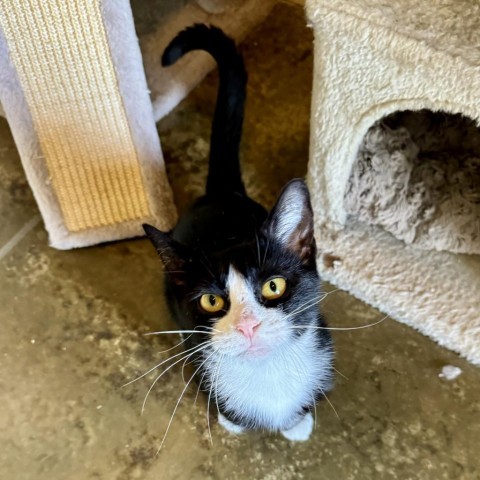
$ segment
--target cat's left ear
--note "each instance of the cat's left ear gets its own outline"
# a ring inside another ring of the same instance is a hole
[[[167,272],[174,283],[179,284],[185,283],[185,266],[189,259],[189,255],[185,247],[175,240],[172,237],[170,233],[163,232],[148,224],[142,224],[143,228],[147,236],[154,246],[164,265]]]
[[[283,189],[276,203],[270,213],[264,225],[264,230],[267,235],[274,238],[281,245],[297,254],[301,259],[303,263],[315,262],[316,246],[314,236],[313,215],[308,189],[304,181],[300,179],[294,179],[287,184]]]

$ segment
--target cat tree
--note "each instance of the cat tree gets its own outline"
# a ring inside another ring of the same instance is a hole
[[[52,246],[62,249],[86,246],[102,242],[143,235],[142,222],[152,223],[165,230],[171,228],[175,220],[175,209],[166,175],[155,122],[170,111],[215,65],[207,54],[188,57],[169,69],[161,69],[160,57],[167,43],[181,30],[194,22],[215,23],[238,41],[268,14],[274,0],[226,0],[166,1],[157,6],[163,15],[152,11],[149,31],[142,34],[140,51],[129,0],[3,0],[0,4],[0,105],[10,125],[29,182],[43,218]]]
[[[324,278],[427,335],[480,366],[480,258],[476,255],[464,255],[435,250],[438,239],[432,240],[430,249],[424,244],[421,249],[406,244],[384,230],[348,215],[345,199],[358,153],[367,132],[378,121],[394,112],[427,110],[459,113],[480,123],[480,4],[473,0],[440,0],[434,4],[412,0],[396,0],[389,2],[378,0],[306,0],[306,10],[315,33],[315,48],[311,130],[311,154],[308,174],[316,220],[316,236],[319,247],[319,265]],[[472,245],[471,252],[478,251],[478,244]],[[480,231],[475,241],[480,243]]]

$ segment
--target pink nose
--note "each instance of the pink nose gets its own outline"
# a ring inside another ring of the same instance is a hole
[[[240,332],[246,337],[251,340],[260,324],[257,320],[250,317],[251,318],[244,318],[239,321],[235,328]]]

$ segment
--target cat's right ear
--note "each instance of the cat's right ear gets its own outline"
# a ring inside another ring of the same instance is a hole
[[[315,264],[316,248],[314,233],[313,213],[310,201],[309,191],[304,181],[300,179],[293,179],[282,190],[276,203],[272,209],[264,225],[264,229],[268,236],[272,237],[281,245],[296,254],[305,263]]]
[[[185,267],[190,257],[184,246],[172,238],[171,233],[163,232],[148,224],[143,224],[142,226],[147,236],[154,246],[164,265],[166,270],[169,274],[171,279],[178,284],[183,284],[185,281]]]

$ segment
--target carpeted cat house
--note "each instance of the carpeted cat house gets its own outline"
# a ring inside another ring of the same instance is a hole
[[[440,0],[436,2],[364,0],[306,0],[307,16],[314,30],[315,48],[311,128],[311,152],[308,174],[316,217],[316,236],[319,247],[319,265],[324,278],[425,334],[480,366],[480,130],[480,4],[474,0]]]
[[[150,17],[141,23],[147,26],[137,39],[130,2],[126,0],[1,0],[0,5],[0,105],[10,125],[29,182],[43,218],[52,246],[63,249],[85,246],[144,234],[141,223],[153,223],[166,231],[173,226],[176,214],[163,160],[155,122],[168,113],[215,65],[207,54],[188,57],[169,69],[161,69],[160,57],[166,45],[179,31],[195,22],[214,23],[238,40],[267,15],[274,1],[236,0],[167,0],[155,3],[155,11],[142,8]]]

